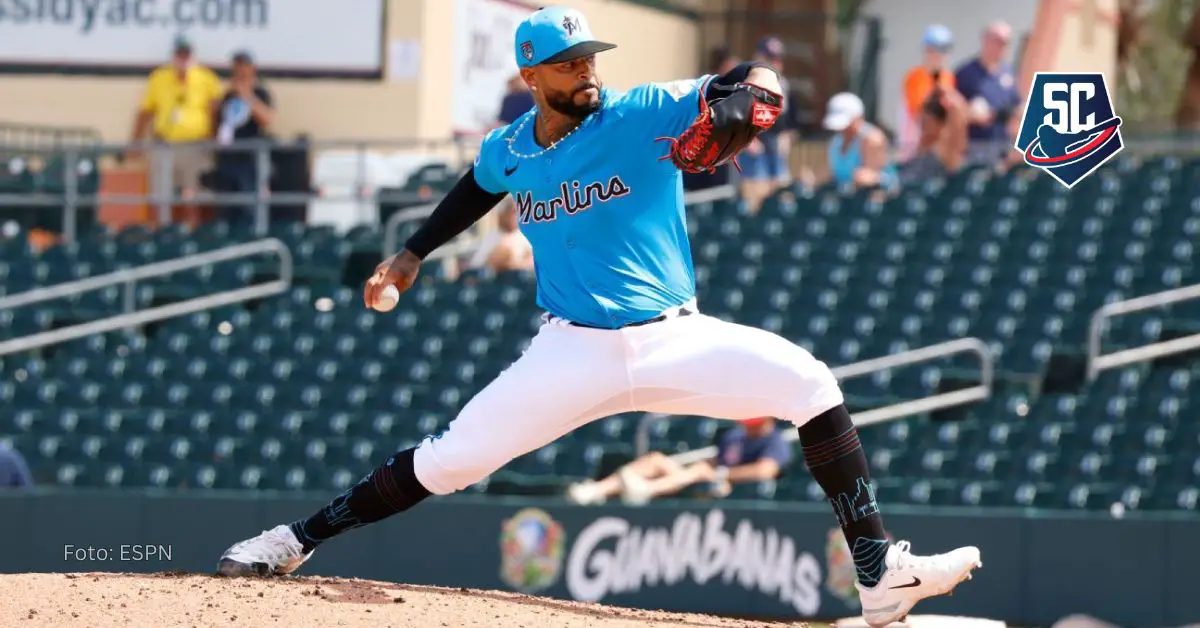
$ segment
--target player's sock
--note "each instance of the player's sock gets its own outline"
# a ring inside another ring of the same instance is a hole
[[[889,545],[871,484],[868,462],[861,445],[857,431],[846,408],[842,405],[817,416],[798,429],[806,465],[829,499],[846,539],[854,560],[858,579],[863,586],[871,587],[878,583],[885,569],[884,559]]]
[[[413,506],[431,494],[416,478],[414,468],[414,449],[407,449],[396,453],[360,481],[307,519],[294,522],[290,525],[292,531],[308,553],[321,543],[339,534],[383,519]]]

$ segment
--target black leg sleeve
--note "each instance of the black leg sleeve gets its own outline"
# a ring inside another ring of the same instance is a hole
[[[355,485],[334,499],[307,519],[292,523],[291,528],[307,553],[321,543],[342,533],[383,519],[412,507],[431,494],[416,478],[414,468],[414,449],[408,449],[396,453]]]
[[[852,553],[859,581],[865,586],[873,586],[882,574],[888,545],[886,533],[872,487],[868,461],[859,439],[858,432],[845,406],[839,406],[814,418],[798,429],[805,462],[814,478],[823,489],[832,506]]]

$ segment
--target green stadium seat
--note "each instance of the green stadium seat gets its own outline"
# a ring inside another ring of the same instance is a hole
[[[40,477],[66,485],[309,490],[345,490],[387,453],[441,431],[470,397],[520,355],[540,323],[531,274],[469,271],[451,283],[428,277],[389,315],[361,309],[357,263],[377,257],[383,234],[371,226],[340,234],[328,227],[280,222],[268,234],[287,243],[297,263],[297,284],[284,296],[163,321],[147,334],[112,333],[65,343],[38,359],[7,355],[0,363],[0,438],[23,447]],[[745,215],[734,200],[697,204],[687,214],[701,304],[708,314],[776,331],[837,365],[967,336],[980,337],[997,351],[1002,378],[1030,382],[1044,375],[1056,350],[1079,351],[1093,311],[1111,300],[1197,283],[1193,251],[1200,222],[1200,160],[1124,155],[1068,192],[1045,177],[976,169],[907,189],[882,203],[826,185],[808,193],[792,187],[767,199],[757,216]],[[862,430],[881,498],[902,503],[1078,509],[1194,509],[1200,498],[1200,431],[1186,419],[1200,404],[1199,368],[1180,360],[1172,365],[1138,365],[1111,371],[1075,393],[998,392],[951,423],[920,417]],[[35,253],[20,240],[0,240],[0,289],[7,293],[213,249],[258,236],[215,222],[198,228],[128,229],[114,236],[86,228],[82,240]],[[568,478],[597,477],[631,455],[639,413],[597,420],[519,460],[472,491],[550,495]],[[951,379],[975,376],[973,363],[957,358],[844,382],[848,400],[865,407],[932,394]],[[135,297],[140,307],[257,282],[274,271],[259,261],[236,261],[140,283]],[[125,295],[116,287],[0,315],[0,337],[23,335],[120,311]],[[1116,348],[1151,342],[1180,329],[1200,329],[1200,301],[1115,319],[1106,331],[1105,346]],[[698,416],[652,423],[651,445],[667,453],[708,446],[726,423]],[[735,498],[822,501],[821,489],[801,471],[769,485],[737,487]],[[32,172],[0,171],[0,192],[39,184]],[[430,170],[409,182],[412,189],[436,190],[452,177]]]

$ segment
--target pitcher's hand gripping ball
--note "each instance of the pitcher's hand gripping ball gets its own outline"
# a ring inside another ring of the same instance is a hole
[[[741,83],[731,86],[713,85],[709,88],[723,95],[707,103],[701,93],[701,114],[678,138],[661,137],[656,140],[671,142],[669,153],[661,159],[671,159],[680,170],[687,173],[713,172],[717,167],[732,161],[739,170],[735,157],[764,130],[773,126],[782,110],[783,99],[781,95],[754,85]]]
[[[367,281],[363,291],[364,306],[380,312],[388,312],[395,308],[401,294],[412,286],[418,275],[422,260],[406,249],[382,261],[376,268],[374,273]]]
[[[380,293],[376,301],[373,303],[372,308],[379,312],[388,312],[395,308],[398,303],[400,292],[394,285],[387,285]]]

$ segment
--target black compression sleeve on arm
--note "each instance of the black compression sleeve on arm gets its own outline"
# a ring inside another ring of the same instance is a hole
[[[715,92],[713,86],[718,86],[728,88],[745,81],[748,77],[751,70],[758,67],[776,71],[768,65],[764,63],[756,61],[750,61],[739,64],[726,73],[718,76],[711,81],[705,96],[711,98]]]
[[[474,171],[471,167],[440,202],[429,217],[404,245],[407,250],[421,259],[463,232],[494,208],[507,194],[491,194],[480,187],[474,177]]]

